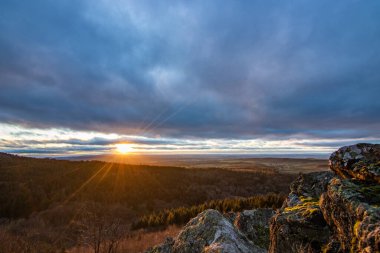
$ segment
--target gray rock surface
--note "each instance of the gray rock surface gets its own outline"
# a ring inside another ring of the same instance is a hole
[[[301,174],[290,186],[291,191],[283,205],[282,209],[295,206],[303,203],[306,199],[310,200],[314,199],[315,200],[319,198],[322,193],[326,191],[328,183],[335,175],[331,172],[328,171],[324,172],[315,172],[307,174]]]
[[[343,178],[355,178],[363,181],[370,182],[380,183],[380,144],[373,144],[361,143],[356,145],[346,146],[339,149],[330,156],[330,168],[338,175]]]
[[[300,176],[291,186],[291,191],[283,206],[271,220],[270,231],[271,238],[269,252],[340,252],[380,252],[380,185],[379,181],[380,145],[366,144],[358,144],[341,148],[332,154],[329,161],[331,170],[336,173],[334,175],[328,172],[312,173]]]
[[[158,245],[150,249],[147,249],[149,250],[145,252],[147,253],[171,253],[174,251],[172,250],[174,243],[174,239],[170,237],[167,237],[164,243],[160,245]]]
[[[268,249],[269,245],[269,221],[276,212],[272,209],[255,209],[253,210],[246,210],[237,214],[234,222],[234,226],[251,240],[256,245],[262,248]]]
[[[208,253],[264,253],[266,250],[255,245],[243,234],[239,230],[235,228],[233,224],[219,212],[215,210],[210,209],[201,213],[196,217],[189,221],[177,237],[173,241],[169,241],[165,244],[150,249],[148,252],[153,253],[195,253],[199,252]]]
[[[369,185],[359,181],[355,180],[334,178],[330,183],[328,187],[327,192],[322,195],[320,202],[320,206],[326,221],[332,230],[335,236],[331,239],[340,242],[340,251],[345,252],[380,252],[380,185]]]
[[[331,172],[320,172],[300,175],[296,181],[291,184],[291,192],[281,208],[271,220],[270,225],[270,243],[269,252],[277,253],[308,252],[320,252],[323,246],[328,242],[330,234],[329,229],[323,217],[323,215],[318,203],[319,198],[327,186],[333,175]]]

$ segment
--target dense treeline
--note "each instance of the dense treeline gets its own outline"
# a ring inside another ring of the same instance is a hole
[[[94,202],[106,205],[117,204],[125,205],[134,210],[139,214],[181,206],[189,206],[202,203],[208,200],[237,197],[247,197],[257,194],[264,194],[268,192],[281,193],[286,193],[290,182],[296,176],[285,174],[280,174],[272,170],[256,172],[249,171],[236,171],[221,169],[187,169],[176,167],[167,167],[119,164],[94,161],[66,161],[50,159],[38,159],[21,157],[0,153],[0,217],[12,218],[27,217],[31,214],[42,211],[57,205],[68,204],[74,202]]]
[[[232,211],[237,212],[244,210],[256,208],[274,208],[272,209],[280,208],[286,196],[282,194],[268,194],[264,195],[259,195],[246,198],[240,198],[217,200],[213,200],[209,202],[206,202],[200,205],[196,205],[189,207],[183,207],[165,210],[140,217],[137,221],[132,224],[132,229],[164,227],[170,225],[180,225],[184,224],[201,212],[208,209],[215,209],[224,213]]]

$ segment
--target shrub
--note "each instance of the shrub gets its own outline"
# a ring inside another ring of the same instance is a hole
[[[286,195],[270,193],[265,195],[258,195],[246,198],[236,198],[219,200],[215,200],[198,205],[195,205],[187,208],[183,207],[163,210],[159,212],[155,212],[141,217],[135,222],[132,225],[132,229],[151,228],[156,228],[158,227],[163,228],[169,225],[181,225],[187,222],[201,212],[208,209],[215,209],[224,213],[232,211],[237,212],[247,209],[260,208],[273,208],[275,209],[281,207]]]

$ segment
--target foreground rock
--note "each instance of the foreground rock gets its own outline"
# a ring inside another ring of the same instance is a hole
[[[233,222],[235,227],[246,236],[251,241],[256,245],[262,248],[268,249],[269,245],[269,221],[276,212],[272,209],[255,209],[253,210],[246,210],[242,212],[237,214]]]
[[[283,206],[271,220],[270,231],[270,252],[367,252],[380,252],[380,201],[379,164],[380,158],[379,145],[365,144],[358,144],[352,146],[344,147],[333,153],[330,158],[330,167],[336,174],[325,172],[302,175],[291,185],[291,192]]]
[[[354,145],[343,147],[333,153],[330,157],[330,168],[338,175],[343,178],[354,178],[371,183],[380,183],[380,144],[368,144],[362,143]]]
[[[329,184],[327,192],[323,194],[320,203],[321,209],[325,219],[332,230],[333,234],[330,245],[326,247],[326,249],[335,244],[339,243],[339,250],[343,252],[380,252],[380,185],[370,185],[354,180],[334,178]]]
[[[270,229],[271,233],[270,238],[270,252],[286,253],[297,252],[321,252],[322,247],[328,242],[330,234],[328,226],[323,217],[323,215],[318,203],[320,196],[326,189],[328,183],[333,176],[332,172],[324,172],[320,173],[312,173],[305,175],[301,175],[291,186],[291,191],[283,206],[272,219],[270,225]]]
[[[203,212],[189,222],[174,240],[169,239],[162,245],[155,247],[147,252],[154,253],[195,253],[199,252],[210,253],[259,253],[263,253],[267,251],[253,243],[226,218],[218,211],[209,209]],[[266,215],[259,212],[253,215],[265,216]],[[236,222],[240,222],[242,218],[236,217]],[[249,214],[242,215],[246,218],[252,216]],[[252,228],[251,232],[256,235]]]

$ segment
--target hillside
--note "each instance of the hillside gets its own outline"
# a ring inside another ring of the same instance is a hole
[[[280,173],[273,167],[251,167],[247,170],[236,170],[216,168],[204,168],[200,169],[163,166],[130,165],[126,164],[95,161],[71,161],[29,158],[0,153],[0,218],[0,233],[4,239],[10,237],[15,244],[35,248],[30,252],[47,252],[51,250],[66,249],[83,245],[84,236],[92,224],[105,224],[113,227],[117,221],[117,238],[121,239],[135,233],[129,229],[132,223],[138,221],[169,209],[174,213],[180,213],[179,223],[173,218],[173,224],[180,224],[195,216],[194,210],[202,211],[203,206],[213,206],[211,200],[221,200],[227,210],[240,210],[244,207],[278,207],[279,202],[288,191],[288,186],[296,175]],[[149,230],[149,222],[144,225]],[[270,192],[275,194],[265,197]]]
[[[220,169],[186,169],[178,167],[168,167],[133,165],[92,161],[65,161],[50,159],[37,159],[1,154],[0,159],[0,183],[1,199],[0,216],[9,218],[26,217],[32,213],[43,210],[54,204],[78,201],[91,201],[103,203],[114,203],[125,204],[137,210],[151,211],[154,209],[196,204],[208,200],[239,196],[246,197],[256,194],[264,194],[270,192],[278,193],[287,191],[287,185],[295,176],[278,173],[272,169],[256,171],[253,169],[245,172]]]

